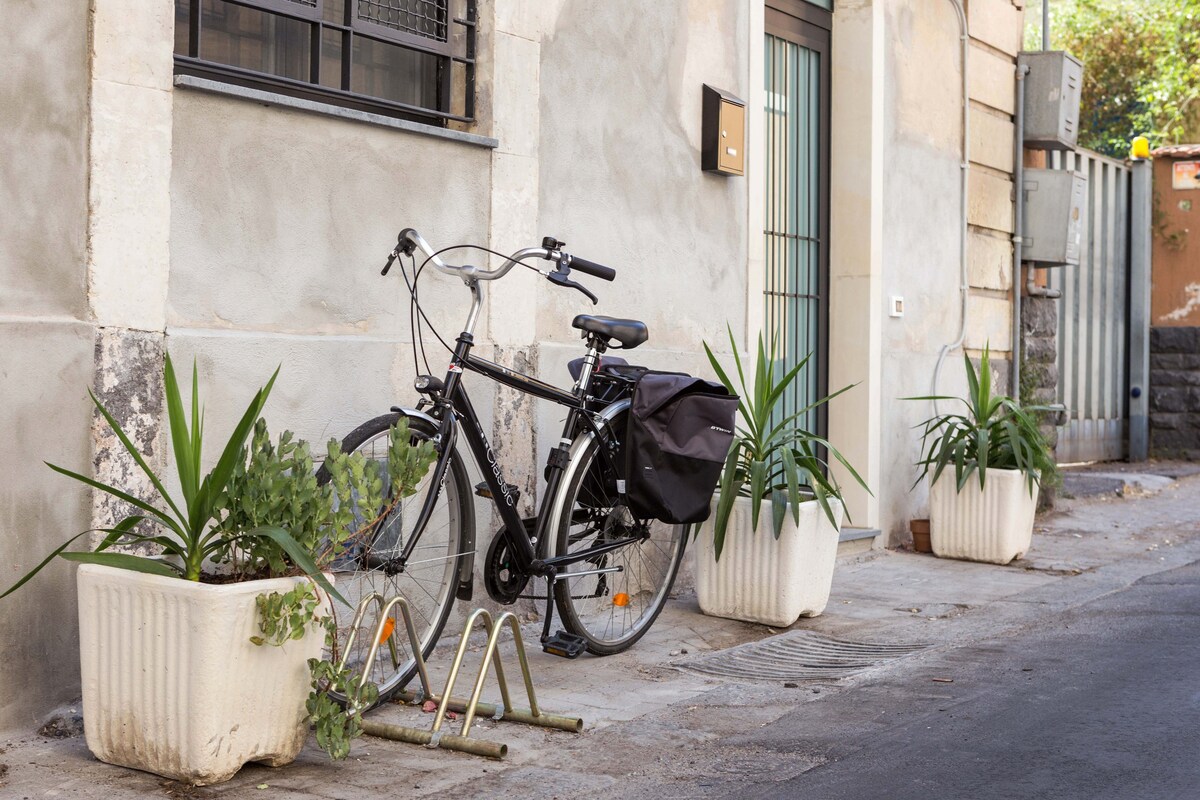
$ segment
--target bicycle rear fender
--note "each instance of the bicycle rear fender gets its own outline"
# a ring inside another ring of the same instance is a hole
[[[466,506],[472,515],[472,519],[464,521],[462,528],[465,540],[461,543],[461,555],[457,566],[456,587],[456,597],[461,600],[471,600],[473,593],[474,557],[476,532],[473,518],[474,504],[469,497]],[[442,422],[419,410],[395,406],[389,410],[403,415],[411,420],[416,420],[435,434],[441,430]],[[456,445],[457,431],[452,421],[451,428],[454,435],[448,445],[452,448]],[[438,494],[441,490],[441,480],[437,492],[427,496],[427,503],[434,503]]]
[[[551,520],[560,520],[564,499],[565,489],[569,484],[571,478],[579,468],[585,447],[596,436],[595,432],[588,429],[576,436],[570,448],[567,465],[563,472],[562,479],[559,484],[560,490],[554,500]],[[632,403],[630,397],[613,402],[596,415],[607,425],[617,416],[628,409]],[[550,542],[557,542],[557,531],[550,531]]]

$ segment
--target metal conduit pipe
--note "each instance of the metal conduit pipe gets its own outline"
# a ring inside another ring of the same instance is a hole
[[[1025,78],[1029,71],[1028,65],[1019,65],[1016,74],[1016,89],[1014,155],[1014,185],[1015,189],[1012,280],[1013,294],[1013,306],[1011,380],[1010,396],[1020,399],[1021,334],[1022,330],[1022,309],[1021,280],[1024,216],[1024,201],[1025,193],[1023,179],[1024,168],[1023,159]]]
[[[962,126],[961,195],[960,200],[961,216],[960,269],[961,314],[960,329],[956,340],[942,347],[934,370],[931,395],[938,395],[939,376],[946,357],[952,351],[961,347],[965,339],[968,319],[969,279],[967,255],[968,229],[968,183],[970,159],[969,54],[969,34],[967,18],[960,0],[949,0],[956,12],[960,28],[962,73],[962,103],[963,115]],[[935,415],[937,412],[937,401],[934,401]]]

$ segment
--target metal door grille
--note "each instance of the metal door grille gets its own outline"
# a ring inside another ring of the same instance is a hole
[[[1050,269],[1049,287],[1062,291],[1058,324],[1058,401],[1067,407],[1068,423],[1059,429],[1057,457],[1061,463],[1123,459],[1125,450],[1129,276],[1130,170],[1124,164],[1090,151],[1052,152],[1049,166],[1083,173],[1087,178],[1086,225],[1080,252],[1080,266]]]
[[[791,29],[768,26],[765,43],[766,178],[765,183],[765,335],[777,341],[778,370],[790,370],[811,353],[812,358],[775,410],[777,420],[793,415],[823,395],[825,388],[825,347],[828,220],[828,32],[794,19]],[[811,431],[824,432],[824,414],[809,411],[796,421]]]

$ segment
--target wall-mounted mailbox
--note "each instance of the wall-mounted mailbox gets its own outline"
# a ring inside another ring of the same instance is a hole
[[[1032,149],[1055,150],[1070,150],[1075,148],[1078,135],[1082,80],[1082,66],[1080,61],[1062,51],[1021,52],[1017,63],[1030,68],[1025,78],[1024,127],[1024,146]]]
[[[726,92],[704,84],[703,91],[702,144],[701,163],[702,170],[721,174],[743,176],[745,171],[745,102]]]
[[[1086,210],[1087,180],[1083,174],[1064,170],[1028,169],[1024,170],[1025,203],[1022,260],[1032,262],[1039,267],[1076,266],[1080,263],[1082,235]]]

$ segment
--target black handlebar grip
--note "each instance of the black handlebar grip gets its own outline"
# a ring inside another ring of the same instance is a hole
[[[572,255],[569,265],[571,269],[574,269],[607,281],[613,281],[616,276],[616,271],[612,268]]]

